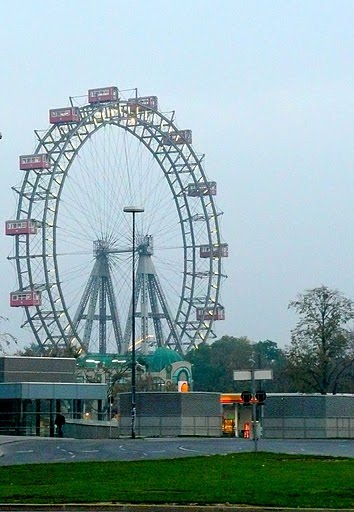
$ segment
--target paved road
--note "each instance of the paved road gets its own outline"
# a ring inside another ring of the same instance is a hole
[[[45,463],[87,461],[120,460],[124,461],[175,458],[246,452],[254,451],[254,444],[252,440],[228,438],[161,438],[103,440],[92,440],[72,439],[16,437],[0,436],[0,466],[19,464]],[[354,440],[259,440],[257,444],[258,451],[266,451],[280,453],[340,456],[354,458]]]

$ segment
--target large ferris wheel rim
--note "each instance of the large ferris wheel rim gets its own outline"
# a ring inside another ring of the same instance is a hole
[[[83,141],[76,148],[69,150],[71,157],[67,166],[63,173],[56,204],[53,229],[54,237],[54,250],[56,242],[56,225],[61,195],[66,177],[75,158],[82,147],[93,134],[108,124],[114,124],[124,129],[140,140],[151,153],[167,177],[163,161],[156,159],[156,153],[150,145],[153,138],[159,145],[164,134],[161,128],[156,132],[156,127],[136,116],[136,123],[130,128],[127,124],[128,117],[115,116],[108,118],[106,122],[98,123],[94,130],[90,132],[87,128],[96,113],[109,109],[115,109],[119,112],[120,107],[127,102],[118,101],[107,104],[91,105],[85,105],[79,108],[82,119],[75,125],[64,124],[59,127],[55,125],[50,127],[42,138],[37,134],[39,141],[36,151],[36,155],[44,148],[54,162],[54,166],[48,184],[48,191],[50,192],[55,175],[54,171],[63,155],[67,155],[67,148],[82,127],[86,127],[86,134],[79,134]],[[193,166],[198,168],[202,180],[207,181],[200,159],[196,154],[190,144],[186,143],[188,158],[182,154],[177,146],[174,148],[182,159],[193,181],[197,184],[197,179],[189,161],[191,154]],[[178,172],[169,151],[164,148],[164,159],[167,159],[176,178],[175,185],[179,182],[180,188],[178,194],[174,191],[173,184],[169,183],[177,207],[177,197],[183,197],[188,211],[188,203],[187,194],[183,192],[183,188],[179,178]],[[217,273],[212,271],[213,262],[211,257],[210,264],[209,286],[206,303],[210,294],[210,286],[216,287],[215,304],[217,304],[221,276],[220,267],[220,258],[217,262]],[[151,114],[160,118],[160,128],[163,122],[168,126],[168,130],[178,130],[171,117],[171,119],[156,109],[151,109]],[[187,247],[187,243],[184,228],[184,222],[180,222],[185,254],[188,249],[192,249],[193,259],[193,267],[195,267],[196,247]],[[205,200],[205,196],[200,196],[200,200],[205,214],[205,220],[208,227],[209,241],[212,246],[213,242]],[[184,278],[181,297],[176,318],[180,315],[185,297],[185,289],[187,274],[186,265],[183,272]],[[26,197],[24,191],[31,172],[27,172],[21,190],[17,215],[20,216],[22,200]],[[32,191],[32,195],[29,201],[29,214],[31,211],[40,177],[38,172]],[[136,131],[136,126],[141,126],[150,133],[150,141],[143,140]],[[31,255],[27,247],[27,266],[29,282],[33,284],[31,269]],[[213,199],[210,194],[208,198],[214,218],[214,222],[218,225],[216,207]],[[58,287],[62,302],[70,323],[64,296],[60,285],[59,274],[56,274]],[[48,192],[43,211],[43,217],[45,221],[48,210],[48,202],[51,196]],[[45,236],[43,236],[43,265],[46,266],[46,249]],[[56,160],[52,157],[59,146],[64,142]],[[216,243],[220,244],[220,236],[219,229],[215,229]],[[57,273],[58,272],[57,257],[56,251],[52,250]],[[191,299],[187,313],[187,320],[194,306]],[[48,295],[54,311],[55,305],[49,288]],[[206,330],[206,338],[212,328],[212,321],[210,321]],[[192,292],[189,296],[193,297],[195,278],[195,274],[192,279]],[[191,232],[193,235],[193,221],[190,215],[189,223]],[[50,332],[46,330],[45,319],[41,318],[46,334],[50,336]],[[46,286],[50,288],[48,278],[48,272],[45,272]],[[216,285],[212,280],[212,274],[217,274]],[[60,139],[54,140],[56,132],[60,133]],[[51,150],[47,150],[48,139],[52,146]],[[23,278],[18,267],[19,281]],[[47,229],[46,222],[43,222],[43,231]],[[176,207],[180,218],[182,212]],[[27,317],[30,318],[27,309]],[[197,341],[191,338],[191,342]]]

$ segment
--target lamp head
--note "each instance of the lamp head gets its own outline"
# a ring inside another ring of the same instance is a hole
[[[144,212],[144,208],[139,207],[135,206],[127,206],[123,208],[123,211],[126,213],[140,213]]]

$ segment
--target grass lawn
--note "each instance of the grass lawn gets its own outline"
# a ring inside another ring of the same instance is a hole
[[[152,461],[63,463],[8,466],[0,467],[0,503],[80,503],[84,502],[175,503],[197,503],[202,504],[223,503],[286,507],[339,508],[354,508],[354,459],[275,454],[260,452],[228,455]]]

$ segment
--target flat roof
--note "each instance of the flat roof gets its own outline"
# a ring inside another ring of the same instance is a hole
[[[1,354],[0,359],[8,360],[12,359],[29,360],[43,360],[48,361],[63,360],[76,361],[76,359],[71,357],[56,357],[36,356],[29,356],[9,355],[2,355]]]
[[[85,383],[62,383],[40,382],[21,382],[15,383],[11,382],[9,383],[0,383],[0,400],[3,399],[92,399],[105,400],[107,397],[107,384]]]

